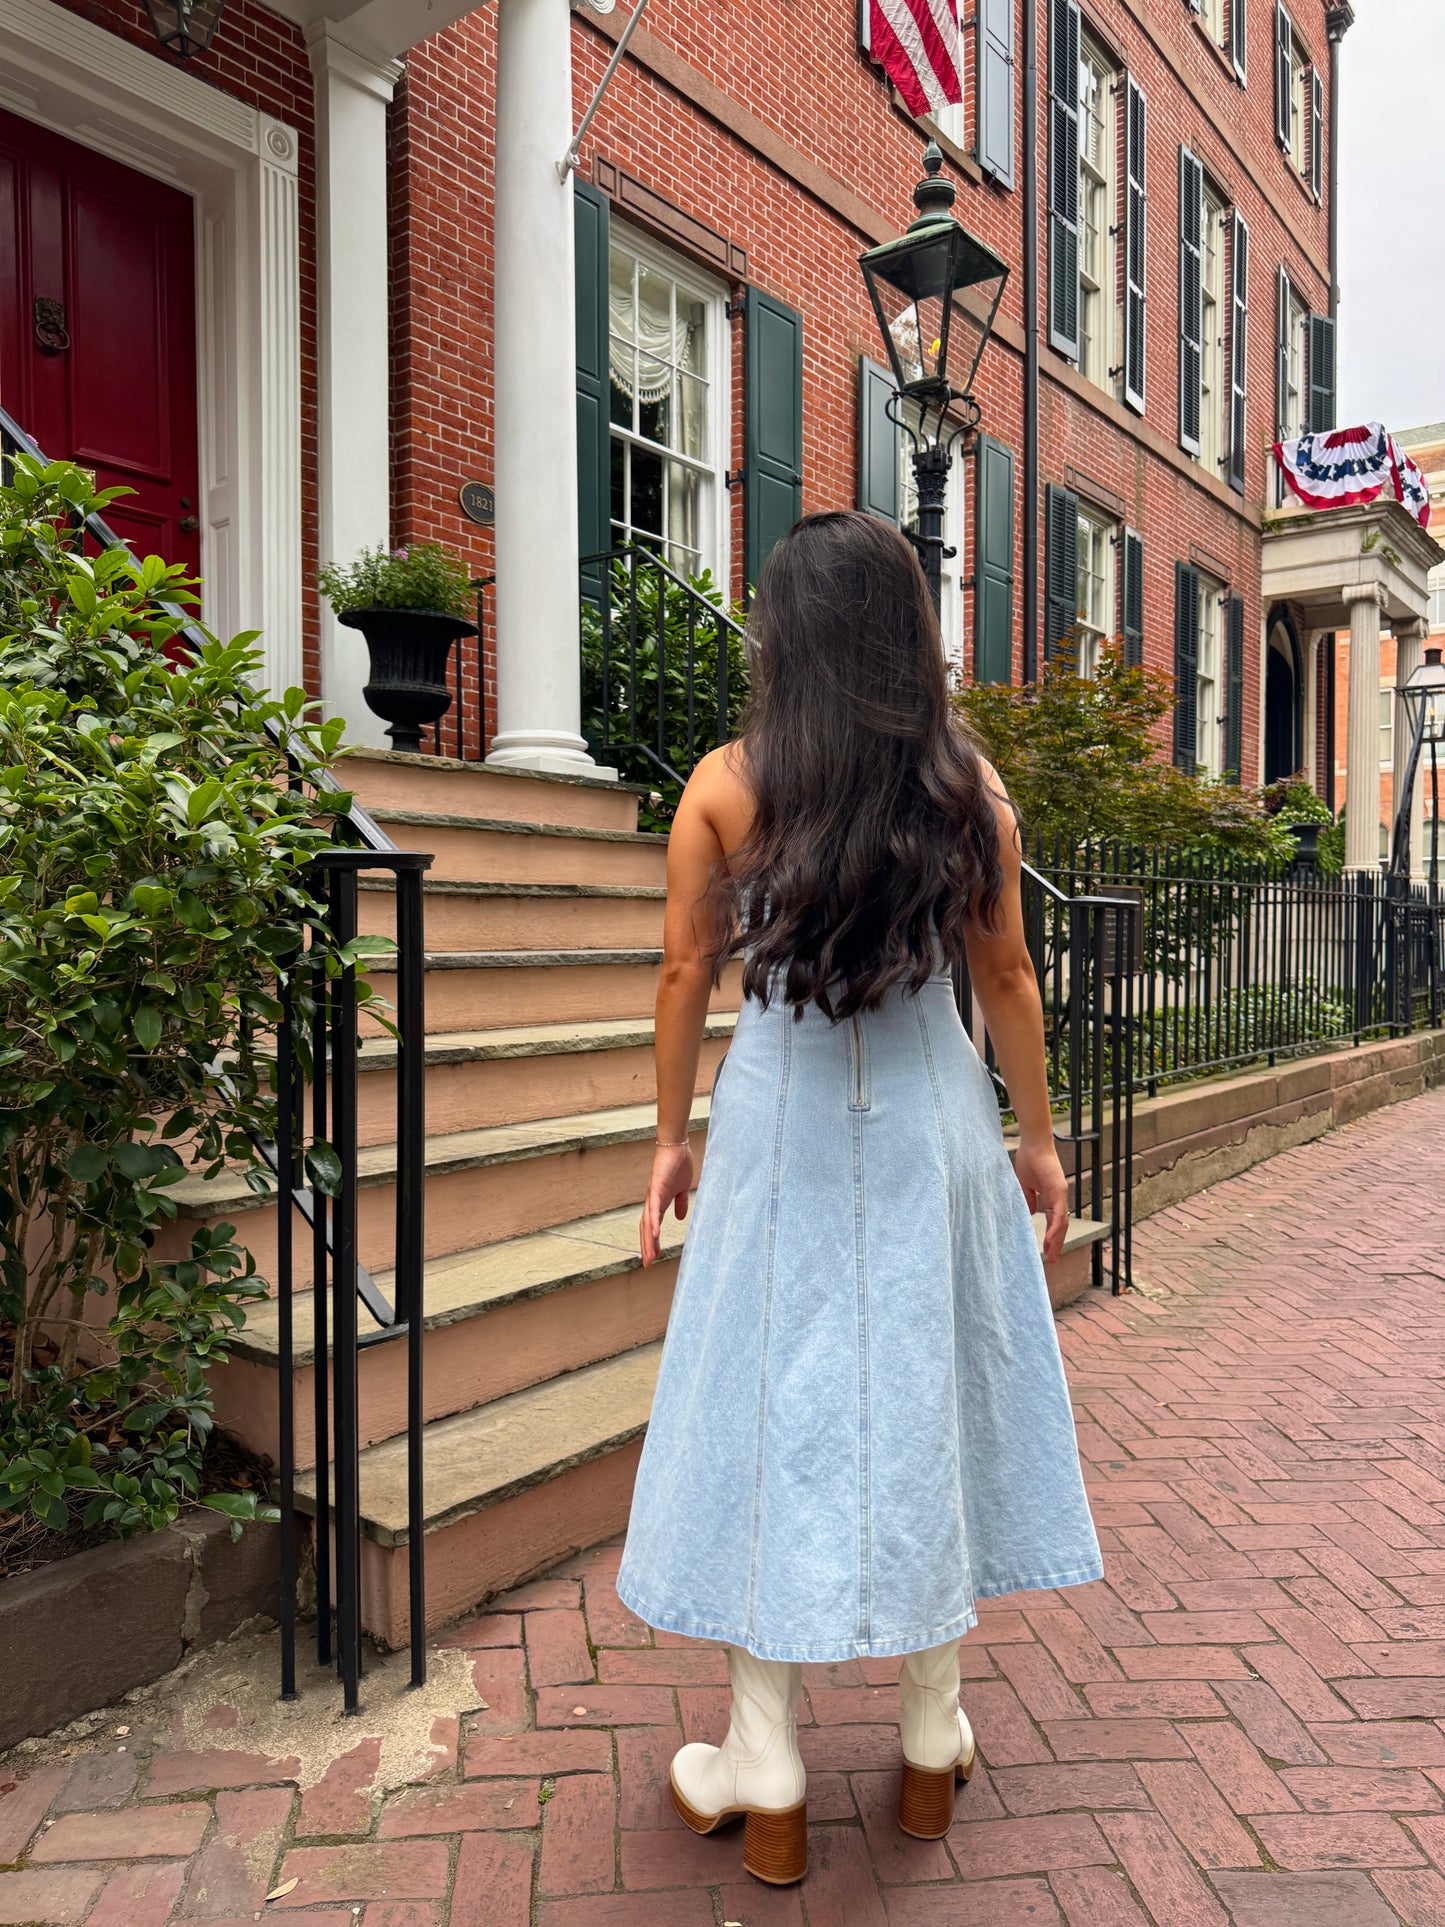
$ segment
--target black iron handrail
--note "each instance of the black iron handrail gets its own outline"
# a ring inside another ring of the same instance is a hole
[[[359,1260],[356,1233],[358,1170],[356,1087],[359,1040],[354,965],[330,982],[321,963],[294,957],[287,966],[277,1040],[279,1136],[274,1144],[254,1136],[253,1149],[278,1183],[278,1369],[287,1393],[278,1400],[278,1488],[281,1572],[280,1607],[282,1697],[295,1698],[297,1588],[294,1396],[294,1214],[299,1213],[312,1231],[316,1472],[317,1657],[323,1665],[332,1661],[332,1537],[335,1541],[335,1656],[347,1713],[358,1710],[361,1662],[358,1353],[371,1344],[405,1339],[408,1347],[407,1396],[410,1657],[413,1685],[425,1682],[422,1336],[423,1331],[425,970],[422,879],[433,858],[427,853],[402,851],[355,799],[333,819],[347,844],[319,856],[310,868],[338,947],[357,934],[357,876],[363,870],[389,870],[397,881],[397,1160],[396,1303],[391,1306]],[[340,1167],[340,1182],[331,1198],[306,1183],[305,1074],[297,1040],[296,974],[310,970],[312,1141],[329,1143]],[[290,729],[268,718],[264,731],[284,755],[294,786],[304,778],[324,794],[346,793],[329,770],[316,770]],[[12,461],[19,453],[48,466],[45,452],[6,410],[0,407],[0,457]],[[101,516],[75,516],[76,533],[104,549],[130,547]],[[197,653],[207,637],[177,604],[157,600],[184,646]],[[332,1503],[326,1454],[334,1436],[336,1503]],[[358,1330],[358,1304],[377,1327],[365,1335]],[[328,1074],[336,1092],[328,1121]],[[329,1321],[332,1372],[326,1372]]]
[[[654,548],[633,543],[581,558],[583,720],[593,753],[604,763],[618,760],[625,776],[658,779],[679,794],[698,759],[731,738],[746,680],[746,634],[721,603],[678,572]]]

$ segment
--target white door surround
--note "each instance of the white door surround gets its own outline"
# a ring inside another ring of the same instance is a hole
[[[261,629],[265,681],[277,690],[302,682],[302,630],[298,144],[296,130],[47,0],[0,0],[0,105],[193,195],[196,210],[197,321],[204,620],[222,636],[244,629]]]

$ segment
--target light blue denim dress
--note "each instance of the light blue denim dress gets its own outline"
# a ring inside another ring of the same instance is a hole
[[[767,1660],[818,1662],[925,1650],[969,1630],[979,1597],[1088,1582],[1103,1573],[1082,1481],[1070,1405],[1034,1229],[1004,1146],[994,1088],[961,1023],[946,973],[917,994],[894,993],[881,1008],[834,1025],[812,1005],[797,1022],[789,1008],[745,1003],[714,1094],[705,1161],[679,1273],[617,1587],[624,1604],[654,1628],[737,1645]]]

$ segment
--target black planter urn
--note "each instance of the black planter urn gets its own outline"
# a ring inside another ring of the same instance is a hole
[[[340,613],[339,622],[360,631],[367,643],[371,673],[362,694],[370,710],[388,723],[387,735],[397,751],[420,752],[424,727],[436,723],[449,709],[452,698],[447,679],[448,661],[453,642],[478,632],[473,624],[439,611],[420,609],[356,608]]]
[[[1296,844],[1294,867],[1302,871],[1316,869],[1318,862],[1318,843],[1321,826],[1319,822],[1296,822],[1286,825]]]

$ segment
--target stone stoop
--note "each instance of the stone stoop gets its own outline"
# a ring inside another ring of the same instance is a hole
[[[625,1525],[684,1229],[669,1223],[662,1262],[644,1273],[637,1254],[636,1219],[651,1163],[653,1131],[652,1009],[661,957],[666,839],[636,831],[638,792],[614,783],[499,771],[446,759],[364,751],[347,758],[344,774],[360,801],[403,847],[429,849],[438,859],[426,882],[427,1127],[424,1380],[428,1619],[437,1624]],[[386,1343],[360,1352],[364,1624],[388,1646],[406,1640],[405,1347]],[[373,1024],[361,1048],[359,1237],[362,1262],[389,1296],[396,1211],[396,1045]],[[219,1423],[254,1449],[275,1457],[279,1402],[277,1309],[274,1299],[254,1310],[228,1364],[213,1375]],[[275,1275],[276,1210],[232,1175],[176,1185],[182,1237],[196,1221],[234,1221],[264,1276]],[[300,1505],[315,1491],[310,1237],[295,1240],[295,1414]],[[730,1040],[740,998],[740,967],[731,968],[712,1002],[692,1123],[695,1151],[704,1148],[712,1076]],[[1101,1227],[1075,1221],[1049,1286],[1056,1305],[1083,1291]],[[378,878],[361,891],[362,928],[388,934],[394,929],[394,891]],[[393,968],[382,961],[371,972],[384,994]]]

